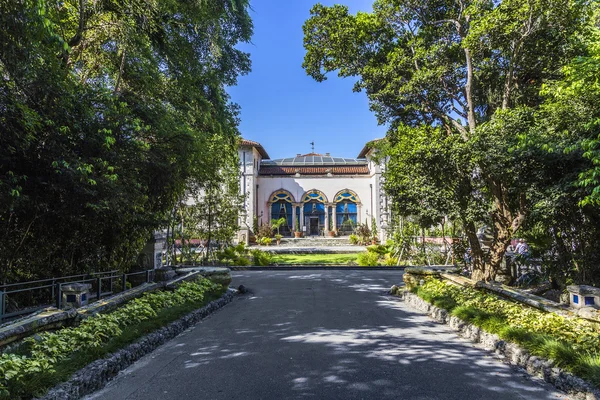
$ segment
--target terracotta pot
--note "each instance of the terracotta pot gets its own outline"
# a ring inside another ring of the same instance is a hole
[[[335,237],[336,235],[335,236],[335,231],[329,231],[328,234],[330,237]]]
[[[294,232],[295,239],[296,238],[301,238],[302,236],[302,232],[299,232],[298,231]]]

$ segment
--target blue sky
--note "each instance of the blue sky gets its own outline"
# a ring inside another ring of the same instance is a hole
[[[366,93],[352,93],[353,80],[338,78],[336,74],[330,74],[325,82],[319,83],[308,77],[301,66],[304,55],[302,26],[316,0],[251,0],[254,33],[251,44],[244,44],[239,47],[250,53],[252,61],[252,73],[239,78],[238,86],[229,88],[233,101],[241,106],[241,119],[240,130],[244,138],[261,142],[272,159],[293,156],[310,152],[310,142],[314,140],[316,152],[345,157],[356,157],[367,141],[384,136],[386,128],[378,125],[374,114],[369,111]],[[322,0],[321,4],[330,5],[338,3],[347,5],[352,13],[371,10],[373,0]]]

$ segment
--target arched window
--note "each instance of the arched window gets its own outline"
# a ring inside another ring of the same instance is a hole
[[[338,193],[335,198],[336,216],[336,227],[339,233],[346,234],[352,233],[358,222],[358,207],[359,199],[355,192],[347,189],[339,192]]]
[[[292,225],[293,227],[292,216],[293,199],[292,194],[284,190],[279,190],[271,195],[270,201],[271,205],[271,220],[274,221],[284,217],[287,222],[278,229],[282,235],[291,235]]]
[[[309,235],[319,235],[325,228],[325,217],[327,198],[323,193],[317,190],[312,190],[304,194],[302,199],[303,203],[304,221],[304,225],[306,226]]]

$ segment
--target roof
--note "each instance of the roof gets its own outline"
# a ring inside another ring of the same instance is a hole
[[[269,156],[268,154],[264,148],[260,143],[242,138],[241,137],[239,145],[242,146],[247,146],[255,148],[258,151],[262,158],[267,160],[271,158]]]
[[[380,139],[375,139],[371,141],[367,142],[361,151],[358,156],[358,158],[365,158],[366,156],[376,143],[381,142],[379,141],[385,140],[382,138],[378,138]]]
[[[326,175],[330,173],[334,175],[369,175],[369,169],[367,165],[331,166],[289,166],[269,165],[265,165],[265,163],[261,163],[261,167],[259,173],[261,175],[294,175],[298,173],[302,175]]]
[[[296,166],[294,167],[303,166],[336,166],[367,165],[366,159],[345,158],[339,157],[333,157],[328,154],[324,155],[313,153],[308,153],[310,154],[300,155],[300,154],[295,157],[271,160],[260,163],[263,167],[268,166]]]

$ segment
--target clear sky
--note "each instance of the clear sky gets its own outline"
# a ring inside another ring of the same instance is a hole
[[[239,78],[238,86],[228,89],[233,101],[241,106],[241,133],[244,138],[260,142],[265,148],[272,159],[294,156],[298,153],[309,153],[311,149],[310,141],[315,141],[315,151],[342,157],[356,157],[367,141],[384,136],[386,128],[378,125],[375,116],[369,109],[366,94],[352,92],[353,80],[338,78],[335,73],[329,75],[325,82],[319,83],[310,78],[301,67],[304,55],[302,25],[309,16],[309,10],[318,0],[251,0],[251,14],[254,24],[254,33],[251,44],[245,44],[239,47],[250,53],[252,61],[252,73]],[[321,4],[330,5],[338,3],[347,5],[352,13],[372,10],[372,0],[321,0]]]

